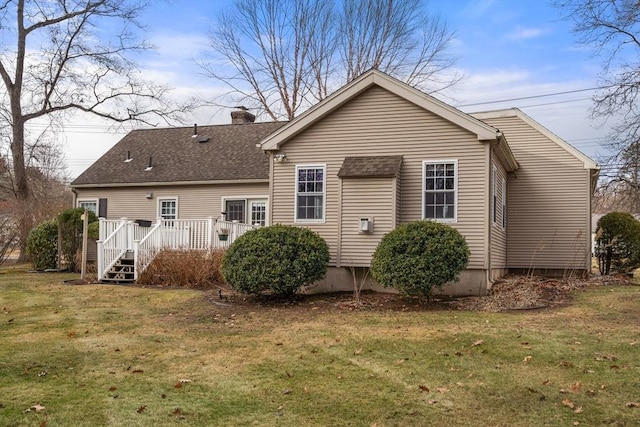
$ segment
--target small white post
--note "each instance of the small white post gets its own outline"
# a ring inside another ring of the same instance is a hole
[[[139,272],[138,271],[139,267],[141,264],[138,259],[139,255],[139,242],[140,241],[136,240],[133,242],[134,262],[134,281],[137,282]]]
[[[101,280],[103,279],[104,270],[103,272],[104,265],[103,244],[102,240],[98,240],[97,243],[97,259],[98,279]]]
[[[126,223],[126,232],[127,237],[126,248],[124,249],[131,250],[133,249],[134,234],[134,230],[133,223],[132,221],[127,221],[125,217]]]
[[[207,250],[211,250],[213,246],[214,236],[214,231],[215,221],[213,217],[209,216],[207,219]]]
[[[85,280],[86,278],[87,261],[88,241],[88,212],[86,208],[82,214],[83,226],[83,230],[82,249],[81,272],[81,280]]]
[[[100,217],[99,220],[99,234],[98,238],[99,240],[103,240],[107,237],[106,234],[106,218]]]

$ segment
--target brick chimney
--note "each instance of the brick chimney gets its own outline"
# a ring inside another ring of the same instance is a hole
[[[247,108],[243,106],[238,106],[236,111],[231,111],[232,124],[237,125],[235,124],[240,124],[253,123],[255,120],[255,115],[249,112]]]

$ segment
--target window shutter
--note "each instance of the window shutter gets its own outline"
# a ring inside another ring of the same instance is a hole
[[[98,217],[105,218],[107,217],[107,198],[100,198],[98,202]]]

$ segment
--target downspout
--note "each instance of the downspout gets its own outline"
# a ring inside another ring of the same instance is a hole
[[[76,189],[72,187],[71,190],[73,194],[72,207],[75,207],[77,204],[77,191]]]
[[[265,151],[265,153],[268,157],[269,167],[269,188],[268,193],[269,195],[268,200],[268,204],[267,221],[266,226],[273,224],[273,217],[274,213],[273,209],[274,177],[274,158],[273,151]]]

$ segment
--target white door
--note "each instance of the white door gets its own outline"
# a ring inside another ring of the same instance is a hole
[[[252,225],[256,225],[265,226],[267,223],[267,199],[254,199],[248,201],[249,208],[248,213],[248,223]]]

